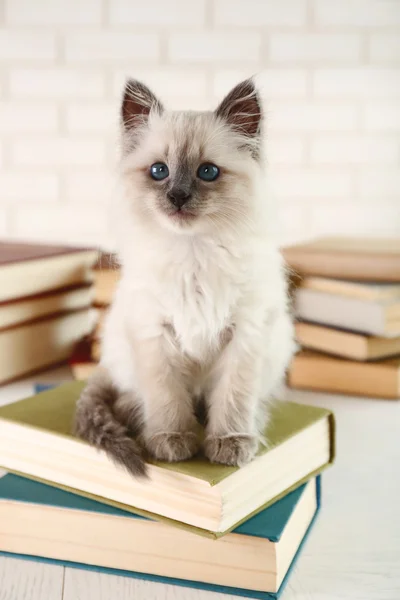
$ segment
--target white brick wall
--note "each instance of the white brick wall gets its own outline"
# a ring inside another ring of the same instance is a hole
[[[25,25],[29,26],[58,25],[62,26],[73,25],[101,25],[101,0],[63,0],[28,0],[10,0],[6,2],[5,9],[6,22],[12,25]]]
[[[80,136],[75,137],[71,135],[67,137],[26,137],[26,139],[17,139],[12,143],[11,150],[11,161],[13,165],[18,166],[37,168],[60,167],[87,167],[100,166],[104,165],[106,154],[104,141]]]
[[[361,36],[357,34],[350,34],[346,33],[342,34],[320,33],[290,34],[280,33],[270,35],[270,57],[272,61],[281,62],[294,62],[321,63],[321,61],[339,63],[337,62],[352,63],[359,61],[361,54]]]
[[[181,63],[197,63],[202,62],[214,64],[216,62],[230,63],[241,62],[252,62],[256,63],[260,58],[262,35],[258,32],[239,32],[209,31],[211,32],[179,33],[171,33],[168,40],[168,57],[172,62]]]
[[[118,190],[114,175],[120,98],[125,77],[136,77],[148,83],[171,109],[209,109],[239,80],[255,73],[267,105],[268,156],[271,189],[277,199],[283,242],[326,233],[347,233],[400,236],[400,0],[196,0],[152,0],[1,0],[0,13],[0,235],[112,246],[107,208]]]
[[[57,98],[72,101],[76,99],[87,98],[103,98],[105,94],[105,74],[100,70],[90,70],[83,68],[68,68],[62,67],[54,68],[21,68],[10,65],[8,78],[10,94],[11,98],[44,98],[53,100]]]
[[[306,0],[281,0],[277,2],[269,0],[262,1],[258,0],[239,0],[215,0],[215,20],[218,25],[252,26],[287,27],[305,26],[307,18],[307,5]]]
[[[9,101],[7,102],[0,102],[0,135],[7,134],[11,136],[18,133],[44,132],[42,133],[56,132],[58,128],[58,114],[57,107],[50,103],[34,103],[15,101]]]

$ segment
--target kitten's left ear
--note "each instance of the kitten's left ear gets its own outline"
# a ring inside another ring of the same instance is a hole
[[[124,91],[121,109],[121,113],[123,124],[126,130],[132,130],[139,124],[143,124],[143,118],[147,118],[151,110],[155,110],[160,113],[164,110],[162,105],[150,89],[145,85],[137,80],[129,79],[126,83]]]
[[[260,135],[262,115],[262,109],[260,99],[256,88],[252,79],[248,79],[236,85],[224,99],[216,110],[216,115],[223,119],[236,130],[246,136],[255,138]]]

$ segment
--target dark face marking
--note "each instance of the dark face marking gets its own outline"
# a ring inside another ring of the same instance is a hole
[[[247,207],[247,198],[251,195],[254,164],[247,148],[243,155],[238,154],[239,146],[247,143],[245,136],[238,136],[226,120],[211,113],[168,113],[152,119],[147,140],[145,128],[141,130],[140,136],[143,140],[144,154],[140,155],[140,146],[132,151],[133,164],[137,160],[138,166],[132,170],[132,196],[148,218],[153,213],[163,216],[163,224],[170,223],[174,229],[193,227],[194,223],[199,231],[208,231],[209,227],[221,227],[235,224],[238,219],[245,218],[251,208],[251,202]],[[217,170],[217,177],[199,177],[199,167],[208,163],[207,172],[213,169]],[[165,165],[169,175],[165,177],[159,176],[160,164]],[[155,177],[151,177],[150,170],[153,165],[157,172]],[[135,182],[134,171],[138,178]]]

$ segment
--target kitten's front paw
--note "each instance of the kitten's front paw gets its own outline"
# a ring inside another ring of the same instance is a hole
[[[204,446],[204,452],[206,456],[211,462],[225,464],[225,465],[242,466],[253,460],[258,448],[258,439],[254,436],[242,434],[220,437],[209,436],[205,439]]]
[[[196,454],[199,448],[199,442],[195,433],[191,432],[186,432],[184,433],[159,433],[147,438],[145,441],[146,448],[151,456],[160,461],[175,462],[186,460],[190,458]]]

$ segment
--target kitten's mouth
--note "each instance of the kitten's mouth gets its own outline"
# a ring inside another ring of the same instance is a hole
[[[173,212],[170,216],[175,220],[182,221],[186,221],[193,220],[196,216],[194,213],[189,211],[185,209],[177,209],[177,210]]]

